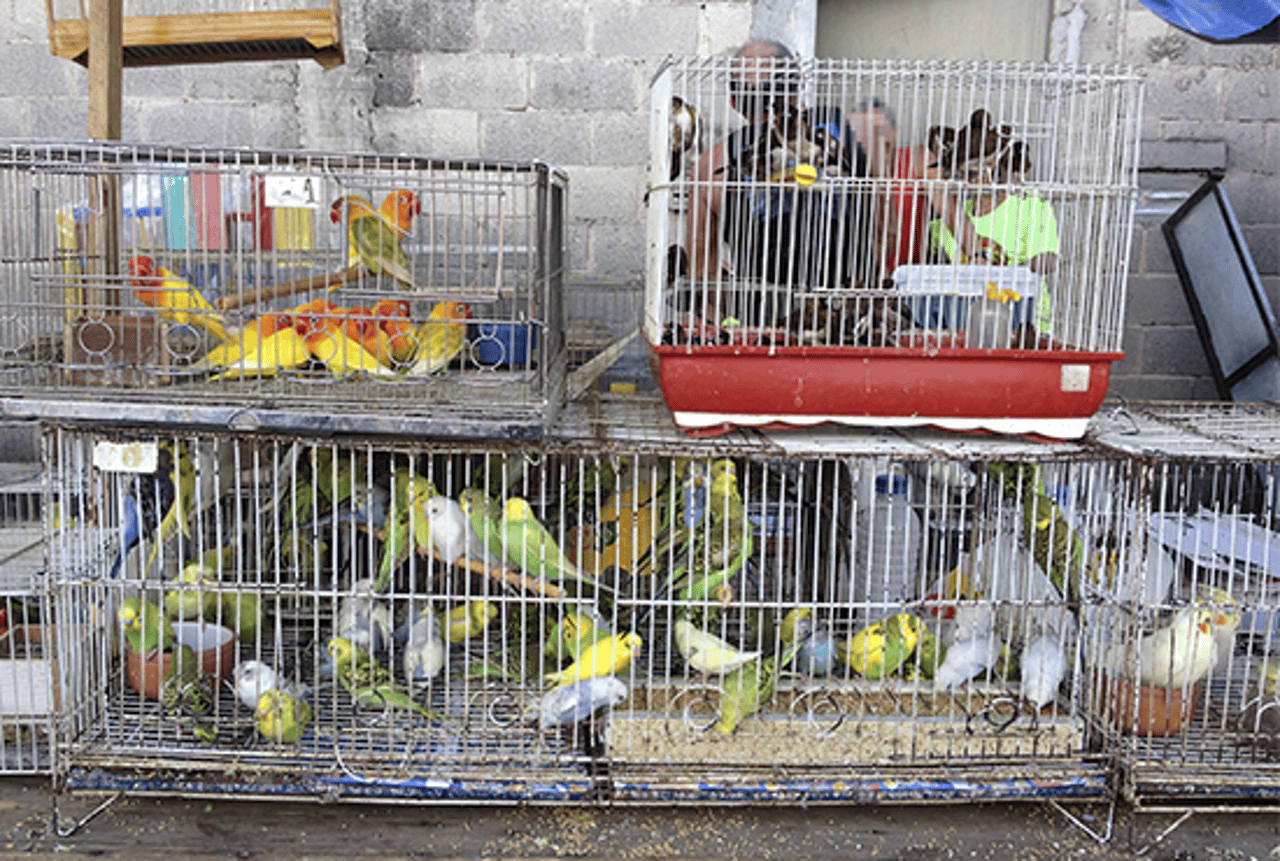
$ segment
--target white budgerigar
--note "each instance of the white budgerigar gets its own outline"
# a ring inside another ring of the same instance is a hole
[[[426,683],[440,673],[446,662],[447,656],[447,646],[441,633],[438,620],[429,605],[418,613],[410,626],[404,651],[403,664],[405,678],[409,685]]]
[[[250,660],[237,663],[232,672],[232,679],[237,697],[247,708],[256,709],[261,696],[268,691],[278,689],[296,699],[302,699],[309,695],[311,689],[303,684],[281,677],[271,665],[261,661]]]
[[[947,647],[945,659],[935,672],[934,685],[936,690],[943,691],[962,685],[975,676],[994,665],[1000,653],[1001,641],[994,634],[990,633],[956,643]]]
[[[1038,708],[1054,700],[1068,667],[1066,655],[1061,638],[1056,634],[1051,632],[1031,637],[1027,642],[1022,651],[1019,661],[1021,676],[1021,697]]]
[[[705,675],[725,675],[760,656],[760,651],[740,652],[731,645],[713,634],[696,628],[688,620],[682,619],[675,623],[674,630],[675,642],[683,658],[690,667]]]
[[[385,601],[378,599],[372,589],[373,581],[366,578],[353,582],[353,594],[343,596],[339,602],[335,619],[334,636],[347,638],[355,645],[363,649],[378,650],[389,644],[394,626],[391,611]]]
[[[539,709],[539,724],[541,729],[548,730],[580,723],[602,709],[616,707],[628,697],[627,685],[614,676],[595,676],[555,688],[543,696]]]
[[[486,548],[459,503],[445,496],[434,496],[426,501],[425,511],[430,527],[430,539],[445,561],[452,563],[465,557],[481,561],[490,567],[503,564],[500,560]]]

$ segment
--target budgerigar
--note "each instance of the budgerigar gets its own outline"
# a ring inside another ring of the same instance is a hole
[[[403,669],[406,682],[411,685],[427,683],[442,671],[447,659],[447,647],[442,635],[438,620],[429,607],[424,607],[409,626],[403,657]]]
[[[467,558],[482,562],[488,566],[502,565],[502,561],[489,551],[473,528],[460,504],[445,496],[434,496],[427,500],[425,507],[432,542],[445,562],[454,563],[461,559]]]
[[[502,526],[504,538],[504,555],[508,562],[531,575],[557,581],[566,579],[578,581],[592,586],[598,590],[605,590],[604,586],[580,569],[566,558],[552,536],[535,517],[528,503],[523,498],[513,497],[507,500]]]
[[[795,669],[801,675],[815,677],[830,676],[835,666],[836,648],[832,638],[829,624],[823,620],[801,619],[796,626],[796,640]]]
[[[718,731],[725,734],[733,733],[744,719],[757,712],[773,698],[778,672],[790,663],[800,645],[794,640],[786,645],[781,655],[774,655],[759,661],[749,661],[724,677],[716,725]]]
[[[740,651],[719,637],[696,627],[686,619],[676,620],[674,628],[674,639],[680,654],[691,668],[704,675],[724,675],[759,657],[761,653],[757,651]]]
[[[627,668],[635,655],[641,651],[643,644],[641,637],[633,632],[627,632],[600,641],[584,650],[578,660],[565,669],[545,675],[545,681],[566,685],[591,677],[616,675]]]
[[[1019,660],[1021,679],[1020,692],[1023,699],[1040,708],[1054,700],[1060,685],[1067,672],[1068,664],[1062,640],[1054,631],[1032,637],[1023,647]]]
[[[480,599],[473,599],[465,603],[455,606],[447,612],[440,615],[439,622],[445,638],[450,643],[459,643],[467,639],[481,635],[491,621],[499,615],[499,610],[496,604]]]
[[[850,639],[837,644],[837,652],[843,664],[853,671],[869,679],[876,680],[895,674],[916,648],[923,625],[919,618],[908,614],[902,613],[893,615],[858,631]]]
[[[292,743],[297,742],[313,718],[312,706],[305,700],[294,697],[278,689],[271,689],[262,694],[255,708],[255,716],[258,731],[266,740],[277,743]]]
[[[579,610],[567,614],[555,625],[551,628],[544,646],[544,654],[548,657],[559,661],[569,656],[575,660],[579,658],[583,650],[603,639],[611,637],[613,633],[596,613]]]
[[[283,677],[269,664],[262,661],[250,660],[237,663],[232,672],[232,681],[237,697],[247,708],[254,709],[262,694],[270,690],[278,689],[295,698],[306,698],[310,692],[310,687]]]
[[[329,641],[328,650],[334,664],[334,674],[339,683],[352,697],[358,706],[374,709],[412,711],[428,717],[436,716],[413,699],[412,695],[394,683],[389,670],[379,664],[367,651],[358,648],[346,637],[335,637]]]
[[[575,725],[584,721],[603,709],[616,707],[626,700],[628,693],[627,685],[613,676],[593,676],[573,683],[554,688],[542,697],[539,705],[538,716],[540,729],[546,730]]]
[[[352,590],[355,594],[343,596],[339,601],[335,619],[334,636],[346,637],[358,647],[375,650],[383,648],[389,643],[394,626],[391,611],[386,602],[373,592],[371,579],[363,578],[353,582]]]
[[[186,645],[180,645],[171,655],[169,668],[160,687],[160,699],[168,715],[178,718],[202,741],[210,744],[217,740],[217,729],[211,718],[216,700],[212,683],[203,671],[193,649]]]
[[[201,619],[215,620],[218,610],[219,594],[216,590],[217,579],[199,562],[194,562],[187,565],[178,576],[176,588],[166,591],[163,601],[165,616],[174,621],[197,621]]]
[[[173,627],[160,608],[152,602],[137,596],[123,600],[117,608],[117,617],[129,647],[133,652],[143,654],[154,650],[167,651],[172,648],[175,638]]]

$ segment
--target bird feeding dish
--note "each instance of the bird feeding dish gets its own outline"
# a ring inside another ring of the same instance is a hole
[[[1112,722],[1123,734],[1156,737],[1166,737],[1180,734],[1195,711],[1202,684],[1197,683],[1188,690],[1135,684],[1125,679],[1111,679],[1104,673],[1102,677],[1102,685],[1107,694],[1105,707],[1109,709]]]
[[[236,636],[230,629],[205,622],[175,622],[173,626],[176,646],[187,645],[194,651],[204,672],[218,679],[228,678],[236,661]],[[126,646],[126,676],[130,687],[147,698],[158,699],[162,683],[171,666],[172,652],[153,651],[145,654],[134,652]]]
[[[518,324],[502,323],[479,323],[474,326],[475,334],[472,339],[473,355],[478,364],[515,366],[528,364],[530,351],[537,349],[537,329],[533,325],[522,323]]]

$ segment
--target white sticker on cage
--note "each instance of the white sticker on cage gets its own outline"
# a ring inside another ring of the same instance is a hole
[[[1085,392],[1089,390],[1090,370],[1090,365],[1062,365],[1061,370],[1060,389],[1064,392]]]
[[[317,209],[324,205],[324,197],[321,192],[321,181],[319,177],[297,176],[281,176],[277,175],[264,177],[263,194],[265,205],[269,207],[308,208]]]
[[[156,441],[142,442],[118,443],[107,441],[97,441],[93,451],[93,465],[104,472],[126,472],[149,473],[155,472],[158,467],[158,445]]]

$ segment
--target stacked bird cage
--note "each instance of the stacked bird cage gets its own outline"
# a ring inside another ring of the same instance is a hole
[[[338,0],[207,0],[197,3],[186,0],[125,0],[120,5],[122,35],[122,64],[127,67],[261,60],[312,59],[327,69],[345,62]],[[47,0],[50,52],[88,66],[91,19],[85,4],[74,0]]]
[[[1170,405],[1132,408],[1111,441],[1119,452],[1142,464],[1138,479],[1126,493],[1095,493],[1091,505],[1118,512],[1105,545],[1094,550],[1104,583],[1127,566],[1132,573],[1126,588],[1110,590],[1117,600],[1097,612],[1096,667],[1089,679],[1090,712],[1121,765],[1123,795],[1138,808],[1231,806],[1247,809],[1280,803],[1280,691],[1275,680],[1280,658],[1280,525],[1277,515],[1280,440],[1274,431],[1274,408],[1226,405]]]
[[[0,773],[13,774],[51,771],[51,731],[55,705],[50,647],[56,643],[56,632],[46,615],[45,588],[45,560],[42,519],[45,512],[39,463],[29,462],[0,465],[0,540],[4,541],[0,567]]]
[[[1111,363],[1121,358],[1129,238],[1137,185],[1141,78],[1131,69],[1004,63],[693,58],[669,62],[652,83],[648,281],[644,327],[664,396],[678,424],[696,433],[715,433],[729,427],[830,422],[892,426],[926,424],[1079,438],[1106,393]]]
[[[9,414],[90,420],[406,434],[427,433],[504,438],[537,436],[551,420],[561,395],[565,362],[560,288],[564,272],[566,178],[545,165],[439,161],[406,156],[312,154],[105,143],[11,143],[0,150],[0,194],[16,217],[0,223],[0,294],[0,384]]]
[[[517,445],[213,432],[93,430],[53,423],[46,432],[49,480],[78,526],[49,534],[58,625],[81,631],[61,657],[69,688],[58,720],[59,784],[71,788],[388,798],[842,801],[1107,796],[1112,757],[1087,715],[1088,637],[1077,543],[1095,547],[1100,515],[1071,515],[1064,488],[1098,487],[1124,466],[1084,447],[850,434],[791,447],[747,433],[694,442],[672,427],[659,399],[599,399],[568,411],[555,439]]]

